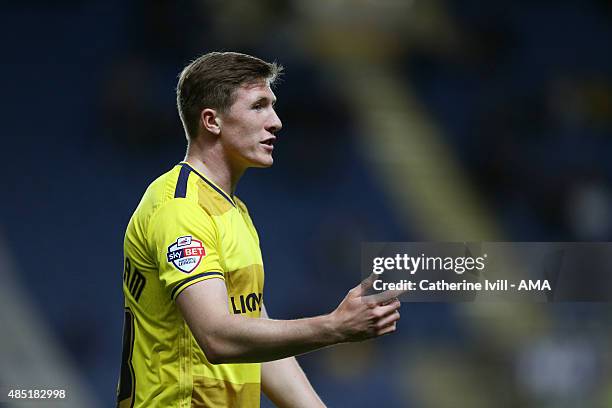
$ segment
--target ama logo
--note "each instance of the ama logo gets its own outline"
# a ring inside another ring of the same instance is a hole
[[[168,247],[167,260],[168,262],[173,264],[176,268],[183,272],[188,273],[192,272],[200,263],[202,258],[206,255],[205,249],[201,241],[192,238],[192,236],[182,236],[177,239],[176,242]]]

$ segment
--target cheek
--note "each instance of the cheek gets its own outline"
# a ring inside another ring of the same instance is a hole
[[[260,139],[261,141],[261,136],[259,133],[259,127],[255,125],[250,125],[246,124],[240,128],[240,132],[238,135],[240,145],[246,147],[250,147],[254,148],[258,146]]]
[[[234,129],[233,137],[232,137],[228,147],[238,155],[246,155],[257,154],[259,147],[259,139],[256,134],[253,130],[245,126],[241,126]]]
[[[245,113],[242,118],[244,120],[232,122],[226,129],[228,137],[227,145],[230,149],[242,154],[249,152],[257,152],[259,147],[259,140],[262,138],[258,131],[264,127],[262,126],[258,120],[247,113]]]

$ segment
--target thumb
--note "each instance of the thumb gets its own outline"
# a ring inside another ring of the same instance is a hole
[[[372,273],[360,283],[355,287],[351,290],[355,295],[360,296],[367,292],[367,290],[371,288],[374,282],[377,278],[376,274]]]

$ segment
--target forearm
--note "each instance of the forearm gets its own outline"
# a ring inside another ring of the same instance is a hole
[[[295,320],[278,320],[249,318],[238,315],[226,315],[220,323],[215,325],[215,332],[208,332],[196,325],[192,330],[210,361],[214,363],[238,363],[261,362],[276,360],[305,353],[340,342],[342,338],[335,330],[332,315],[327,315]]]
[[[281,408],[316,407],[326,407],[323,403],[311,385],[303,371],[294,357],[262,363],[262,388],[267,397],[277,406]]]
[[[281,359],[298,355],[341,342],[359,341],[393,332],[396,328],[395,322],[399,319],[399,301],[389,302],[389,298],[382,297],[381,299],[363,298],[361,285],[351,289],[339,306],[330,314],[309,318],[294,320],[277,320],[254,318],[249,318],[242,315],[229,313],[227,297],[227,289],[222,279],[211,279],[188,287],[176,298],[177,305],[193,334],[209,361],[213,364],[263,362]],[[262,316],[267,316],[263,307]]]

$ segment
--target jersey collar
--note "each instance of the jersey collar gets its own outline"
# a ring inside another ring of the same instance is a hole
[[[188,169],[196,174],[205,182],[228,201],[233,205],[231,206],[237,207],[233,199],[219,187],[213,182],[193,168],[188,162],[182,161],[179,165]]]

